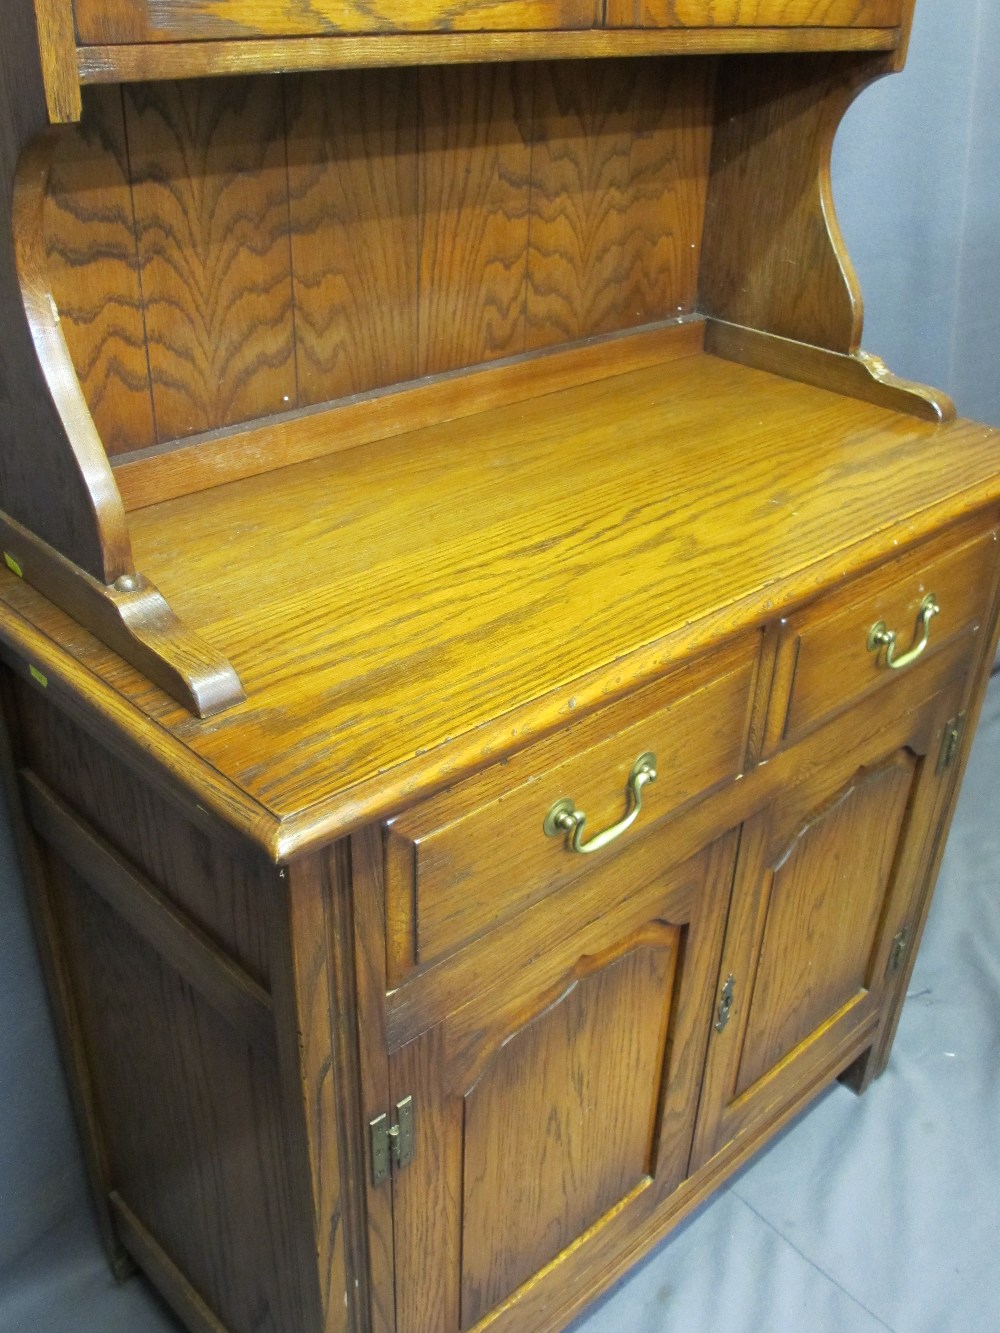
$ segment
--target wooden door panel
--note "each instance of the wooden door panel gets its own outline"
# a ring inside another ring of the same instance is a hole
[[[942,781],[931,758],[956,697],[950,688],[917,709],[901,715],[881,733],[866,735],[849,714],[814,736],[816,752],[830,756],[840,742],[840,758],[814,766],[809,759],[813,741],[800,747],[802,778],[744,827],[719,981],[733,977],[733,1001],[728,1022],[710,1039],[691,1166],[700,1167],[730,1142],[749,1133],[813,1086],[817,1091],[876,1038],[889,989],[886,977],[893,937],[908,916],[920,884],[927,853],[926,830],[931,827]]]
[[[415,1159],[393,1177],[397,1333],[460,1333],[530,1288],[536,1274],[589,1244],[604,1247],[651,1213],[686,1176],[737,838],[729,833],[699,855],[636,886],[637,908],[612,910],[573,928],[573,905],[587,900],[578,881],[562,900],[567,924],[562,943],[540,951],[513,979],[505,977],[390,1056],[392,1102],[412,1094],[415,1111]],[[619,873],[629,874],[627,854]]]
[[[850,1003],[862,1000],[870,982],[869,967],[884,900],[917,760],[904,752],[873,772],[863,773],[800,830],[768,868],[766,924],[748,1014],[736,1088],[742,1094],[824,1023]]]
[[[562,1250],[651,1174],[654,1130],[664,1072],[664,1056],[681,929],[656,922],[613,960],[582,959],[560,994],[488,1053],[488,1062],[464,1096],[463,1240],[461,1310],[463,1328],[467,1328]]]

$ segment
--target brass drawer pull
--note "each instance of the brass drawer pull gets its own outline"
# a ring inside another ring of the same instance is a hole
[[[642,808],[642,790],[649,783],[656,781],[656,756],[647,752],[638,758],[632,768],[628,782],[629,810],[623,819],[585,843],[581,840],[587,815],[576,808],[572,798],[563,798],[553,804],[542,825],[546,836],[557,837],[566,833],[568,850],[576,853],[587,854],[600,851],[621,836],[636,820]]]
[[[917,618],[913,644],[909,650],[900,656],[896,656],[896,633],[888,629],[884,621],[880,621],[873,625],[869,633],[867,646],[869,651],[878,653],[881,648],[885,648],[885,664],[892,670],[904,669],[918,659],[928,646],[931,620],[940,613],[940,607],[934,594],[930,592],[921,603]]]

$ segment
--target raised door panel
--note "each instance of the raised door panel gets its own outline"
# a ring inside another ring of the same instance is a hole
[[[719,980],[719,997],[728,982],[732,999],[710,1039],[693,1163],[700,1166],[733,1140],[753,1132],[807,1092],[830,1080],[875,1039],[889,991],[894,937],[908,920],[920,886],[943,780],[931,758],[942,735],[949,699],[942,696],[916,713],[904,715],[882,734],[852,743],[851,716],[825,730],[844,739],[840,761],[817,768],[803,764],[804,778],[745,826]]]
[[[581,958],[573,972],[557,984],[561,994],[540,996],[508,1035],[501,1031],[483,1051],[485,1067],[476,1066],[464,1097],[463,1241],[461,1305],[463,1327],[470,1326],[652,1175],[653,1131],[663,1083],[665,1043],[670,1024],[680,928],[655,922],[606,958]],[[508,1188],[514,1166],[521,1184],[515,1192]]]
[[[917,760],[904,750],[873,771],[860,771],[849,787],[794,834],[789,846],[780,849],[765,870],[766,921],[748,1011],[736,1084],[737,1096],[753,1086],[832,1017],[864,1004],[868,994],[868,969]]]
[[[394,1180],[397,1333],[458,1333],[495,1317],[501,1306],[514,1328],[519,1293],[547,1279],[566,1280],[560,1269],[613,1253],[686,1176],[724,915],[731,880],[735,837],[728,836],[684,865],[659,875],[610,916],[569,931],[562,944],[528,963],[516,982],[485,991],[391,1056],[392,1100],[415,1099],[414,1162],[398,1171]]]
[[[310,0],[309,4],[298,0],[75,0],[78,37],[84,45],[210,39],[435,31],[502,31],[588,28],[600,24],[602,0]]]
[[[872,27],[895,26],[902,23],[904,0],[607,0],[607,22],[609,26],[662,27]]]

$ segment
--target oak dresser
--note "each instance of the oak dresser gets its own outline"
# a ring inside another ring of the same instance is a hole
[[[543,1333],[563,1326],[833,1079],[861,1090],[885,1067],[997,636],[1000,437],[860,350],[861,302],[833,212],[828,164],[836,125],[860,89],[903,64],[911,0],[6,0],[0,54],[0,651],[9,787],[41,945],[108,1251],[119,1274],[139,1264],[195,1333]]]

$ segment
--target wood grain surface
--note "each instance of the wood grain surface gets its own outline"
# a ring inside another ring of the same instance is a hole
[[[119,95],[88,90],[83,126],[61,144],[45,216],[51,277],[84,394],[115,457],[416,379],[686,315],[694,308],[710,144],[711,62],[652,61],[432,68],[420,71],[350,71],[298,79],[142,85]],[[263,436],[249,448],[233,443],[250,461],[263,455]]]
[[[87,93],[82,124],[60,134],[55,148],[45,210],[45,241],[52,292],[83,392],[108,455],[152,445],[156,441],[134,211],[130,180],[123,104],[120,89],[96,89]]]
[[[735,1092],[737,1096],[752,1086],[832,1016],[837,1014],[871,984],[871,958],[918,760],[907,752],[900,752],[874,771],[860,773],[855,781],[798,829],[790,843],[778,849],[768,867],[767,918],[755,967],[752,996],[746,999],[747,1020]]]
[[[292,320],[292,287],[288,232],[288,193],[282,88],[275,81],[232,81],[224,85],[170,84],[130,89],[125,102],[153,397],[159,439],[282,410],[297,401]]]
[[[908,5],[905,0],[607,0],[606,19],[607,25],[704,27],[709,26],[805,26],[813,24],[835,26],[894,26],[899,24]]]
[[[942,726],[962,689],[964,679],[928,673],[901,680],[866,728],[845,713],[803,743],[796,775],[744,829],[720,973],[734,976],[735,998],[730,1022],[710,1039],[693,1161],[696,1167],[770,1118],[802,1081],[863,1032],[872,1038],[879,1023],[892,940],[922,883],[929,852],[927,836],[946,776],[935,771]]]
[[[418,77],[408,70],[382,73],[346,72],[335,77],[309,76],[288,85],[288,157],[292,272],[294,285],[294,327],[299,403],[312,404],[415,378],[418,373],[418,292],[420,244],[420,171],[418,157]]]
[[[376,451],[356,450],[284,472],[280,504],[269,476],[138,511],[132,521],[144,568],[161,573],[186,620],[231,654],[250,699],[207,726],[183,727],[194,749],[284,815],[404,757],[395,734],[402,719],[416,749],[428,748],[555,688],[567,706],[581,675],[700,621],[712,607],[734,628],[733,603],[777,581],[773,553],[785,549],[795,568],[845,547],[884,524],[888,504],[904,514],[941,486],[941,429],[708,357],[695,357],[405,437]],[[238,562],[212,535],[238,526],[249,533],[267,530],[267,544],[243,544]],[[283,757],[262,770],[257,727],[272,730],[280,718]],[[178,558],[196,562],[199,580],[177,580]],[[991,476],[991,433],[978,430],[984,464]],[[373,488],[390,502],[375,511],[364,498]],[[573,477],[573,505],[567,506],[566,477]],[[334,753],[327,742],[332,728],[341,738]],[[483,642],[503,647],[483,657]]]
[[[830,174],[830,160],[835,132],[848,106],[861,88],[889,68],[883,60],[861,58],[846,64],[834,57],[804,56],[793,63],[769,56],[749,62],[741,57],[727,64],[727,76],[718,86],[716,121],[703,245],[705,257],[701,276],[700,308],[708,316],[843,354],[858,350],[863,312],[858,284],[837,223]]]
[[[666,665],[789,610],[884,557],[1000,500],[996,432],[969,422],[933,425],[710,357],[697,356],[284,470],[279,491],[273,473],[132,514],[137,549],[190,625],[230,655],[248,687],[249,701],[208,724],[191,724],[143,679],[13,576],[0,572],[7,607],[0,637],[45,672],[50,688],[86,716],[97,706],[138,756],[151,747],[178,781],[193,783],[206,807],[286,852],[394,809],[562,725],[573,712],[601,705],[658,676]],[[373,487],[387,501],[379,510],[363,503]],[[177,577],[188,560],[199,578]],[[261,762],[273,746],[285,758]]]
[[[114,474],[128,511],[228,482],[256,475],[446,421],[453,421],[572,387],[694,354],[703,349],[704,322],[692,316],[664,323],[480,365],[459,374],[445,374],[352,396],[346,400],[221,432],[214,432],[119,457]],[[415,358],[415,344],[407,358]]]
[[[740,52],[875,51],[899,53],[902,35],[897,28],[714,28],[687,29],[575,30],[536,32],[457,33],[220,40],[82,46],[76,56],[82,84],[143,82],[147,80],[370,67],[642,56],[731,54]]]
[[[653,1169],[653,1132],[664,1078],[666,1045],[677,1016],[671,1012],[681,936],[679,927],[656,923],[606,956],[585,959],[557,984],[561,993],[534,996],[486,1056],[464,1098],[461,1327],[471,1326],[641,1184]],[[519,1188],[511,1190],[511,1165],[517,1161]]]
[[[313,1304],[299,1279],[301,1234],[286,1160],[284,1115],[273,1055],[263,1055],[237,1036],[162,959],[68,868],[50,856],[60,924],[69,944],[73,984],[90,1056],[90,1069],[102,1122],[108,1127],[112,1185],[225,1327],[257,1326],[272,1333],[309,1326]]]
[[[194,9],[188,0],[76,0],[77,24],[81,42],[129,42],[189,40],[199,38],[263,37],[362,32],[522,30],[595,27],[601,20],[602,0],[408,0],[405,5],[396,0],[310,0],[306,6],[294,0],[202,0]]]
[[[533,150],[534,67],[505,66],[427,69],[420,72],[421,180],[420,296],[420,374],[433,374],[525,351],[525,286],[527,277]]]
[[[478,986],[459,985],[453,1008],[391,1055],[394,1098],[413,1092],[420,1115],[416,1160],[394,1181],[398,1309],[406,1333],[456,1332],[486,1315],[508,1327],[538,1327],[538,1317],[518,1320],[520,1302],[540,1281],[552,1297],[567,1286],[562,1266],[620,1244],[680,1182],[686,1168],[726,900],[731,882],[735,840],[730,836],[680,865],[672,864],[663,834],[647,840],[658,848],[638,868],[628,855],[587,867],[581,877],[533,911],[546,947],[532,949],[526,932],[515,932],[516,959],[510,969],[498,934],[478,954]],[[589,1132],[581,1098],[598,1124],[618,1123],[601,1149]],[[431,1250],[447,1257],[437,1267],[415,1262]],[[511,1162],[524,1160],[537,1168],[511,1175]],[[505,1168],[504,1188],[489,1188]]]
[[[49,120],[39,56],[34,9],[29,0],[15,0],[5,8],[3,41],[0,45],[0,305],[5,333],[0,342],[0,433],[5,441],[17,441],[19,447],[5,447],[0,455],[0,495],[5,512],[22,522],[96,578],[110,581],[131,570],[131,555],[120,502],[106,458],[83,399],[51,297],[44,245],[44,205],[52,145],[52,137],[41,135]]]

